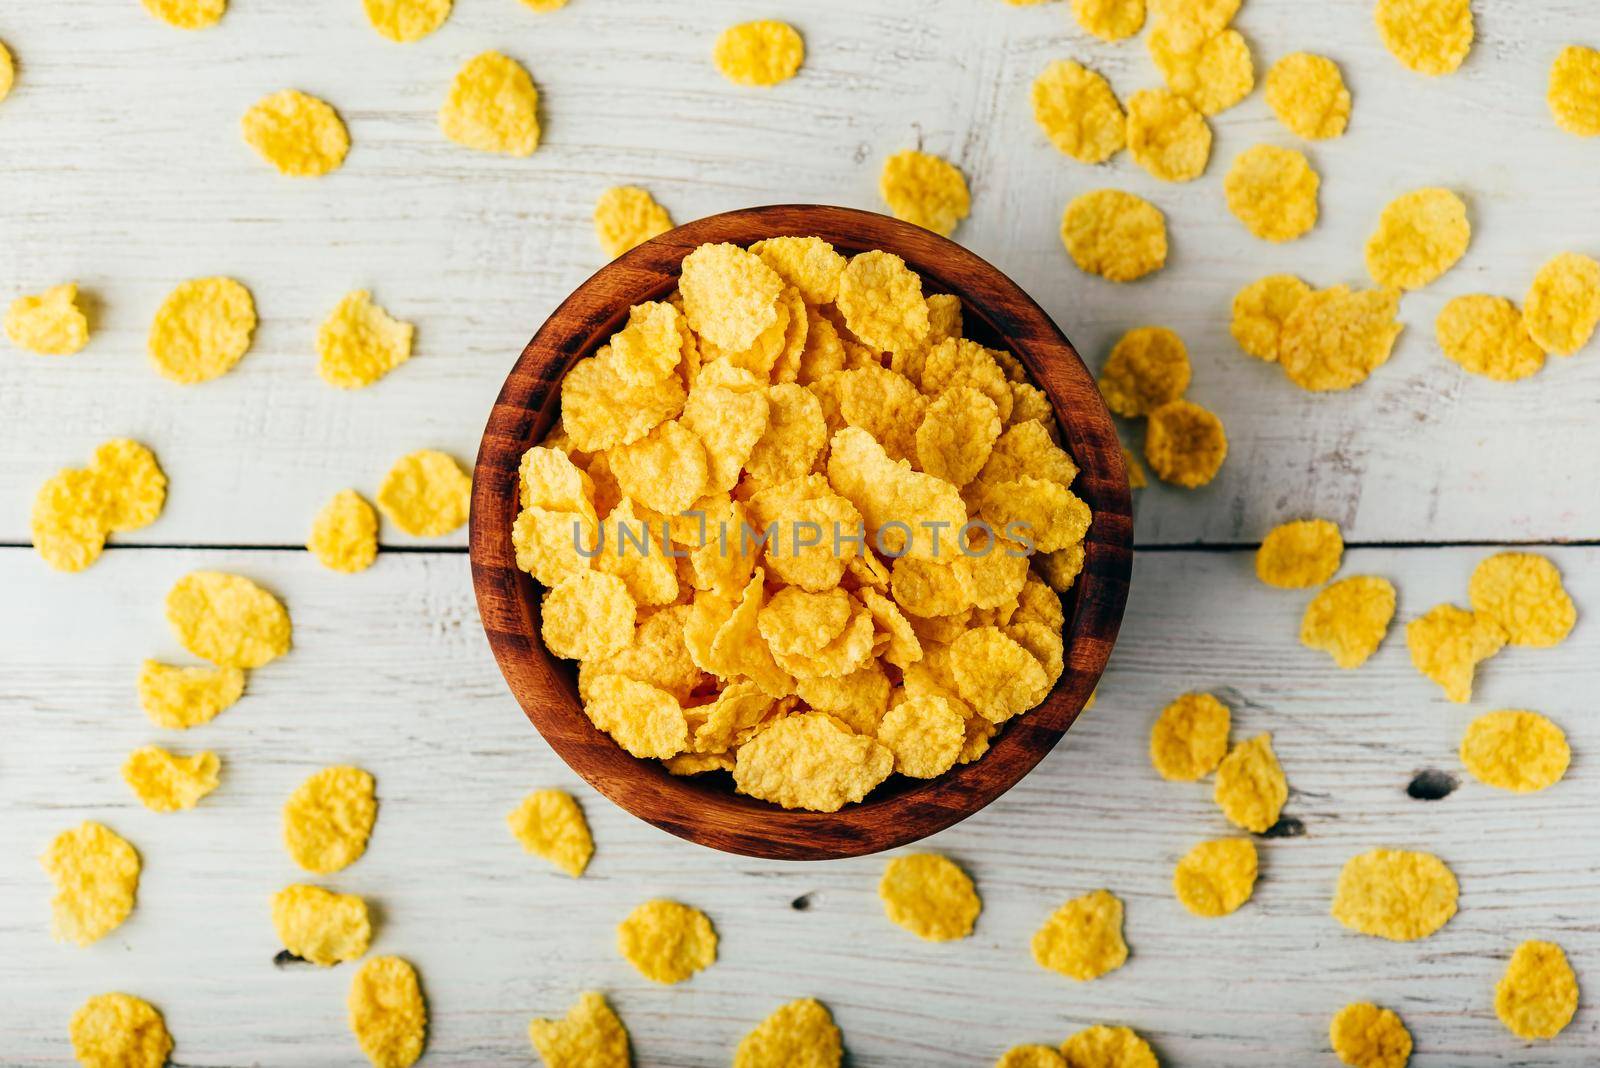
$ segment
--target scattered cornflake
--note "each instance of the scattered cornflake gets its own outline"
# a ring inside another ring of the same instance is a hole
[[[1566,356],[1574,354],[1588,343],[1600,321],[1600,262],[1582,254],[1562,253],[1541,267],[1525,298],[1523,314],[1530,336],[1549,353]]]
[[[217,787],[220,761],[214,753],[205,751],[183,758],[156,746],[144,746],[132,752],[122,766],[122,776],[141,804],[152,811],[167,812],[190,809]]]
[[[1231,714],[1226,705],[1209,693],[1189,693],[1182,695],[1166,706],[1152,728],[1149,745],[1151,762],[1162,778],[1172,781],[1196,781],[1215,769],[1227,753]]]
[[[102,552],[108,530],[103,485],[92,470],[66,469],[46,480],[36,495],[30,517],[30,535],[36,551],[51,568],[68,573],[81,571],[95,562]]]
[[[41,866],[56,885],[56,893],[52,899],[52,934],[57,941],[68,941],[85,947],[118,927],[132,911],[139,882],[141,861],[133,846],[100,823],[88,821],[57,835],[41,858]]]
[[[5,99],[13,87],[15,76],[15,67],[12,55],[3,42],[0,42],[0,102]]]
[[[1176,400],[1150,411],[1144,448],[1145,458],[1153,472],[1164,481],[1189,489],[1204,486],[1215,478],[1227,456],[1228,444],[1223,424],[1215,414],[1187,400]]]
[[[1255,570],[1259,580],[1270,586],[1286,589],[1303,589],[1321,585],[1333,577],[1341,563],[1344,544],[1338,526],[1328,520],[1312,519],[1286,522],[1272,529],[1264,539],[1255,556]]]
[[[1129,331],[1116,343],[1102,368],[1098,381],[1100,390],[1112,412],[1125,417],[1145,416],[1158,407],[1181,398],[1190,383],[1191,368],[1186,346],[1178,335],[1164,327],[1140,327]]]
[[[1600,50],[1571,44],[1559,54],[1550,70],[1547,102],[1556,123],[1564,130],[1580,137],[1600,137]]]
[[[1495,990],[1495,1010],[1502,1024],[1517,1037],[1527,1040],[1547,1040],[1555,1038],[1572,1020],[1579,1004],[1579,989],[1576,977],[1561,947],[1551,942],[1529,940],[1518,946]]]
[[[146,345],[153,365],[162,376],[184,385],[208,381],[228,372],[249,349],[257,320],[254,304],[249,291],[237,281],[222,276],[184,281],[167,296],[153,320]]]
[[[593,840],[586,820],[576,800],[568,792],[552,789],[543,789],[529,793],[516,808],[507,814],[507,824],[511,833],[522,845],[526,852],[538,855],[575,879],[582,875],[594,852]]]
[[[408,454],[396,462],[381,482],[376,501],[384,516],[406,533],[418,537],[437,537],[450,533],[466,522],[470,509],[471,479],[454,458],[442,452],[426,449]]]
[[[1354,931],[1394,941],[1415,941],[1437,932],[1456,912],[1459,889],[1455,876],[1439,858],[1427,853],[1378,849],[1350,858],[1341,871],[1331,913],[1341,923]]]
[[[1546,717],[1527,710],[1499,710],[1480,716],[1469,725],[1460,746],[1460,759],[1471,775],[1487,785],[1517,793],[1528,793],[1542,790],[1560,781],[1570,764],[1571,751],[1563,730]]]
[[[153,453],[145,446],[129,439],[112,439],[95,448],[90,469],[99,481],[105,508],[103,515],[108,529],[113,532],[124,532],[148,526],[158,518],[164,506],[167,481]]]
[[[994,1068],[1066,1068],[1066,1062],[1055,1048],[1036,1044],[1025,1044],[1009,1048],[995,1063]]]
[[[1169,88],[1192,104],[1203,115],[1212,116],[1236,105],[1249,95],[1255,84],[1254,65],[1247,42],[1236,30],[1226,29],[1204,36],[1197,34],[1192,24],[1177,20],[1163,20],[1156,24],[1147,39],[1147,46],[1152,60]]]
[[[1225,195],[1230,212],[1256,237],[1276,243],[1295,240],[1311,230],[1317,223],[1320,178],[1302,152],[1271,145],[1256,145],[1237,156],[1225,179]]]
[[[585,992],[561,1020],[535,1019],[530,1023],[529,1035],[532,1046],[542,1059],[546,1068],[631,1068],[628,1034],[622,1023],[599,993]]]
[[[1267,76],[1265,90],[1267,103],[1281,124],[1294,134],[1308,140],[1325,140],[1342,136],[1346,129],[1351,111],[1351,96],[1336,62],[1323,56],[1305,52],[1295,52],[1283,57],[1274,64]]]
[[[1217,33],[1226,28],[1238,13],[1242,0],[1153,0],[1152,4],[1155,14],[1165,22],[1187,26],[1194,34],[1205,35]]]
[[[1564,641],[1576,623],[1576,609],[1563,584],[1560,572],[1547,557],[1525,552],[1503,552],[1488,557],[1478,564],[1469,581],[1469,600],[1475,612],[1491,617],[1506,631],[1507,644],[1547,649]]]
[[[138,681],[138,692],[141,706],[151,721],[159,726],[174,729],[187,729],[207,722],[237,701],[244,691],[245,673],[237,667],[204,668],[171,666],[147,659],[142,663]]]
[[[1122,902],[1108,891],[1102,889],[1068,901],[1054,912],[1032,938],[1031,948],[1036,963],[1076,981],[1090,981],[1125,964],[1129,952],[1122,933],[1124,909]]]
[[[1063,215],[1061,234],[1063,244],[1079,269],[1114,282],[1132,282],[1163,267],[1167,258],[1168,244],[1165,216],[1156,207],[1138,196],[1118,190],[1102,189],[1083,194],[1069,203]]]
[[[521,0],[524,5],[536,12],[547,13],[560,9],[565,6],[568,0]]]
[[[1264,733],[1234,747],[1217,767],[1214,791],[1214,799],[1226,818],[1239,828],[1258,834],[1267,831],[1278,819],[1288,795],[1287,780],[1272,748],[1270,734]]]
[[[805,49],[802,37],[792,26],[777,20],[757,20],[728,27],[718,36],[713,49],[713,62],[722,75],[734,84],[757,87],[770,87],[792,78],[798,71],[804,60]]]
[[[1470,0],[1378,0],[1375,10],[1375,19],[1380,36],[1389,52],[1403,65],[1418,73],[1435,77],[1451,73],[1459,67],[1469,53],[1474,37],[1474,26]]]
[[[789,808],[803,808],[821,812],[838,811],[844,804],[857,802],[886,778],[893,769],[893,752],[873,739],[854,734],[837,719],[824,713],[813,712],[788,716],[773,723],[739,748],[733,773],[739,792]]]
[[[363,855],[377,814],[373,776],[365,771],[346,764],[322,768],[302,782],[289,797],[283,808],[283,832],[285,846],[291,858],[306,871],[321,874],[337,872],[353,863]]]
[[[364,10],[374,30],[387,39],[399,43],[415,42],[429,35],[441,26],[451,13],[453,0],[363,0]]]
[[[1183,97],[1166,90],[1143,90],[1134,94],[1128,101],[1127,144],[1135,161],[1156,179],[1172,182],[1187,182],[1202,176],[1208,164],[1213,134],[1202,113]]]
[[[1349,389],[1367,379],[1375,369],[1387,362],[1404,325],[1396,321],[1400,297],[1399,289],[1355,291],[1343,285],[1309,293],[1286,315],[1279,343],[1279,362],[1290,381],[1308,391],[1319,392]]]
[[[891,921],[926,941],[941,942],[965,938],[970,934],[981,909],[981,902],[971,879],[961,867],[946,857],[934,854],[909,854],[893,858],[886,867],[878,888],[887,916]]]
[[[393,955],[371,958],[359,968],[353,977],[347,1000],[348,1020],[351,1031],[374,1068],[409,1068],[421,1055],[426,1040],[427,1008],[416,971],[409,962]]]
[[[880,177],[880,194],[894,216],[944,236],[949,236],[970,211],[970,193],[965,179],[959,169],[940,157],[914,150],[905,150],[886,158]]]
[[[65,283],[50,288],[40,293],[18,297],[11,303],[4,319],[4,331],[13,344],[36,354],[54,356],[71,355],[81,351],[88,342],[89,330],[87,318],[77,303],[78,289],[76,283]],[[0,74],[0,97],[4,96],[4,77]]]
[[[844,1056],[841,1035],[826,1007],[814,999],[806,998],[792,1001],[778,1008],[742,1039],[734,1055],[733,1068],[839,1068]]]
[[[1201,917],[1219,917],[1234,912],[1251,897],[1258,872],[1258,859],[1255,844],[1248,838],[1232,838],[1202,842],[1191,849],[1178,863],[1174,872],[1173,883],[1175,895],[1188,911]]]
[[[1064,1042],[1060,1050],[1067,1068],[1158,1068],[1158,1062],[1154,1052],[1145,1040],[1130,1028],[1119,1026],[1095,1025],[1075,1033]]]
[[[708,917],[698,909],[665,899],[655,899],[637,906],[617,928],[617,951],[646,978],[657,983],[669,985],[683,981],[715,962],[718,938]]]
[[[242,120],[243,139],[283,175],[300,178],[323,176],[339,168],[347,155],[350,145],[348,131],[335,110],[323,100],[297,90],[282,90],[262,98],[245,113]]]
[[[1340,668],[1353,669],[1362,665],[1382,643],[1396,608],[1397,596],[1394,586],[1386,579],[1374,576],[1354,576],[1332,584],[1318,593],[1308,605],[1302,618],[1300,641],[1305,647],[1326,651]]]
[[[223,667],[258,668],[288,651],[291,641],[291,621],[282,603],[258,585],[240,576],[210,571],[194,571],[178,581],[168,593],[165,606],[167,620],[175,636],[189,653]]]
[[[325,568],[342,573],[357,573],[371,566],[378,554],[377,517],[372,507],[355,490],[347,489],[338,492],[315,516],[306,547]]]
[[[1038,126],[1061,152],[1084,163],[1103,163],[1126,145],[1127,118],[1112,89],[1103,76],[1069,59],[1051,62],[1034,81],[1031,91],[1033,113]]]
[[[618,186],[606,189],[597,200],[593,214],[593,222],[597,240],[608,257],[613,259],[652,238],[672,229],[673,223],[669,213],[644,189],[634,186]]]
[[[314,964],[328,966],[359,958],[367,952],[371,938],[371,926],[367,905],[360,896],[335,893],[314,885],[296,884],[284,888],[274,895],[271,902],[272,921],[280,942],[288,952]]]
[[[1362,1002],[1345,1005],[1331,1020],[1329,1032],[1330,1044],[1342,1063],[1353,1068],[1406,1068],[1413,1046],[1411,1035],[1398,1016],[1391,1010],[1370,1003]]]
[[[1510,301],[1500,297],[1480,294],[1457,297],[1445,305],[1435,322],[1437,340],[1444,355],[1468,372],[1503,382],[1519,381],[1538,372],[1544,365],[1546,353],[1530,336],[1522,314]]]
[[[154,17],[179,29],[192,30],[208,28],[220,20],[226,9],[226,0],[141,0],[146,11]]]
[[[410,358],[414,328],[412,324],[395,320],[373,302],[369,290],[357,290],[345,295],[319,329],[316,344],[319,357],[318,372],[327,383],[341,389],[353,389],[371,385]]]
[[[1313,290],[1296,276],[1280,274],[1264,277],[1240,290],[1233,302],[1230,332],[1245,353],[1267,362],[1278,362],[1283,331],[1288,317]]]
[[[1081,28],[1103,40],[1113,42],[1128,38],[1138,33],[1143,27],[1146,16],[1146,0],[1071,0],[1072,13]]]
[[[1470,612],[1450,604],[1441,604],[1406,625],[1406,639],[1412,662],[1419,672],[1441,686],[1448,700],[1457,703],[1470,702],[1476,664],[1498,653],[1507,641],[1506,630],[1492,617],[1482,612]]]
[[[1402,195],[1386,206],[1365,246],[1365,260],[1369,274],[1379,286],[1410,290],[1429,284],[1453,267],[1466,252],[1472,236],[1465,203],[1456,193],[1442,188],[1425,188]]]
[[[469,60],[454,77],[439,115],[440,129],[447,138],[471,149],[520,157],[530,156],[538,147],[540,138],[538,115],[539,94],[528,72],[514,60],[497,51],[487,51]]]
[[[82,1068],[164,1068],[173,1048],[173,1042],[159,1011],[143,999],[123,993],[107,993],[91,997],[73,1013],[69,1027],[69,1036],[75,1057]]]

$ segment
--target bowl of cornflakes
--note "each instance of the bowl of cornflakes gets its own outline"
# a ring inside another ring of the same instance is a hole
[[[975,813],[1021,779],[1048,753],[1089,702],[1116,638],[1131,569],[1131,507],[1123,451],[1093,378],[1059,328],[1012,280],[968,250],[923,228],[867,212],[828,206],[769,206],[716,215],[668,231],[619,256],[564,300],[519,356],[491,412],[476,464],[471,521],[472,575],[488,640],[515,697],[548,744],[591,785],[632,814],[683,838],[734,853],[793,860],[866,854],[914,841]]]

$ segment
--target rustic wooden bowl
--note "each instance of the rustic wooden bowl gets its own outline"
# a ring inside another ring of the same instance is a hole
[[[682,838],[721,850],[751,856],[804,860],[862,855],[912,842],[951,825],[979,810],[1015,784],[1045,756],[1075,720],[1101,676],[1114,642],[1127,595],[1132,553],[1130,493],[1119,440],[1095,382],[1073,347],[1042,309],[1001,272],[961,246],[928,231],[878,214],[829,206],[779,205],[725,213],[683,225],[619,257],[579,287],[539,329],[511,370],[487,423],[475,468],[470,526],[471,568],[482,620],[502,672],[529,719],[566,763],[604,795],[636,816]],[[703,242],[749,244],[767,236],[817,235],[847,253],[879,248],[899,255],[924,278],[925,291],[959,295],[968,334],[1015,352],[1055,406],[1066,446],[1083,471],[1073,489],[1093,510],[1083,572],[1063,602],[1067,618],[1063,675],[1043,705],[1012,721],[983,758],[930,781],[892,777],[863,801],[832,814],[792,811],[735,793],[726,774],[675,778],[655,762],[635,759],[589,722],[579,704],[574,663],[551,657],[540,640],[539,589],[515,564],[511,533],[518,506],[518,466],[524,450],[541,440],[558,415],[559,383],[566,371],[624,324],[630,305],[663,297],[676,287],[681,259]]]

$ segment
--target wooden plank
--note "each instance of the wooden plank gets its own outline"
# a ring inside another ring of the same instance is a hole
[[[84,355],[55,361],[5,350],[0,375],[0,542],[26,542],[28,505],[40,482],[111,435],[135,435],[155,447],[173,479],[167,515],[136,538],[148,544],[299,544],[319,503],[347,484],[370,494],[394,458],[430,445],[470,460],[491,401],[513,356],[558,300],[602,262],[588,224],[595,195],[620,181],[648,185],[680,220],[773,200],[874,206],[881,157],[913,143],[956,160],[971,179],[975,212],[957,236],[1033,292],[1095,365],[1123,329],[1156,321],[1181,331],[1197,368],[1192,396],[1225,417],[1233,453],[1219,481],[1197,494],[1157,487],[1144,496],[1139,535],[1144,544],[1253,540],[1286,514],[1319,513],[1341,521],[1352,541],[1586,538],[1600,530],[1590,468],[1597,440],[1589,405],[1600,379],[1592,351],[1514,387],[1468,379],[1436,353],[1430,323],[1447,297],[1479,290],[1519,297],[1542,260],[1568,247],[1600,253],[1593,199],[1594,146],[1556,130],[1541,99],[1549,59],[1593,22],[1590,0],[1478,0],[1479,44],[1459,75],[1431,82],[1401,69],[1378,44],[1367,0],[1252,0],[1239,19],[1261,68],[1293,48],[1315,47],[1340,60],[1357,101],[1350,134],[1307,150],[1324,177],[1321,227],[1288,247],[1255,242],[1224,210],[1220,183],[1233,156],[1254,142],[1295,143],[1272,119],[1260,93],[1217,119],[1214,162],[1204,179],[1182,187],[1156,183],[1123,156],[1091,170],[1056,154],[1033,125],[1026,96],[1031,79],[1050,59],[1076,57],[1103,69],[1123,96],[1157,81],[1140,41],[1107,46],[1076,31],[1062,3],[1013,10],[992,0],[819,0],[792,14],[808,38],[811,58],[799,79],[766,93],[734,90],[706,60],[714,33],[734,20],[771,13],[734,0],[667,6],[645,0],[590,1],[541,17],[508,0],[463,4],[441,31],[415,46],[392,46],[368,30],[354,3],[309,9],[290,0],[238,4],[217,30],[187,35],[153,22],[128,0],[19,5],[0,28],[19,61],[18,87],[0,110],[7,165],[0,172],[0,299],[74,277],[95,297],[96,336]],[[1225,324],[1232,293],[1259,274],[1289,269],[1320,285],[1362,281],[1361,245],[1382,205],[1399,191],[1444,183],[1468,196],[1477,233],[1469,256],[1440,283],[1405,300],[1406,332],[1390,365],[1350,394],[1311,397],[1235,349]],[[253,288],[263,320],[253,351],[228,378],[188,389],[157,379],[141,354],[150,318],[165,292],[183,277],[230,272]],[[545,145],[527,161],[469,153],[439,136],[434,114],[450,76],[466,57],[493,46],[526,62],[542,89]],[[1151,197],[1171,219],[1171,266],[1143,283],[1118,288],[1072,269],[1056,234],[1068,198],[1110,184]],[[343,112],[355,143],[345,169],[321,181],[280,179],[237,137],[238,116],[260,95],[290,85],[325,96]],[[418,327],[416,359],[374,389],[350,395],[327,388],[313,373],[315,328],[343,293],[360,285]]]
[[[459,554],[388,555],[362,576],[333,578],[300,553],[114,551],[85,576],[56,576],[24,550],[1,551],[0,714],[7,728],[0,771],[0,971],[7,1064],[60,1063],[69,1013],[89,994],[122,988],[160,1004],[176,1036],[181,1064],[357,1064],[342,1012],[350,969],[274,968],[268,895],[302,876],[279,846],[279,804],[298,781],[321,764],[353,760],[378,776],[381,815],[367,856],[323,884],[368,896],[381,914],[374,949],[415,961],[431,1002],[430,1065],[528,1064],[527,1020],[562,1011],[581,989],[604,989],[631,1029],[641,1066],[725,1064],[740,1035],[783,999],[813,994],[832,1006],[858,1067],[984,1065],[1015,1041],[1053,1042],[1093,1021],[1128,1023],[1148,1035],[1166,1063],[1271,1066],[1328,1062],[1326,1020],[1348,1000],[1373,999],[1401,1011],[1417,1038],[1416,1068],[1590,1064],[1600,1020],[1588,1005],[1559,1040],[1530,1049],[1502,1030],[1492,1014],[1492,987],[1517,941],[1544,936],[1563,943],[1587,983],[1600,949],[1593,913],[1599,726],[1586,706],[1600,679],[1600,634],[1586,615],[1568,643],[1552,651],[1510,649],[1486,665],[1473,706],[1451,706],[1411,668],[1398,628],[1366,668],[1346,674],[1293,640],[1307,593],[1270,590],[1253,581],[1247,552],[1141,554],[1127,618],[1098,705],[1036,771],[987,810],[925,844],[959,859],[975,875],[986,906],[971,940],[938,946],[919,943],[884,920],[874,892],[882,858],[820,864],[757,862],[695,848],[645,826],[581,787],[524,722],[487,655]],[[1170,895],[1171,864],[1198,839],[1229,833],[1205,786],[1163,783],[1147,765],[1146,734],[1159,706],[1189,688],[1215,690],[1234,707],[1236,739],[1270,730],[1293,789],[1287,812],[1305,823],[1306,836],[1262,841],[1263,875],[1254,899],[1233,917],[1207,922],[1188,916]],[[184,736],[152,728],[137,711],[132,682],[142,656],[179,657],[161,618],[161,597],[177,576],[202,565],[247,573],[283,595],[297,625],[294,652],[251,676],[247,697],[211,724]],[[1402,946],[1350,934],[1326,915],[1336,875],[1346,858],[1376,846],[1431,849],[1462,881],[1461,913],[1429,941]],[[86,950],[50,943],[47,879],[32,861],[55,833],[87,817],[104,821],[139,847],[146,867],[137,910],[124,926]],[[1504,706],[1540,709],[1566,728],[1576,754],[1568,780],[1542,794],[1512,797],[1466,778],[1453,753],[1473,715]],[[680,988],[653,987],[616,956],[611,928],[636,904],[659,894],[705,908],[722,936],[719,963]],[[1127,902],[1130,964],[1093,984],[1073,984],[1032,964],[1027,939],[1062,900],[1104,885]],[[574,882],[520,853],[502,819],[527,789],[554,785],[576,790],[599,843],[589,874]],[[137,807],[117,775],[125,753],[149,741],[223,756],[223,786],[193,812],[159,816]],[[1352,551],[1342,573],[1384,573],[1400,586],[1402,621],[1445,599],[1460,601],[1481,549]],[[1600,548],[1553,550],[1581,611],[1600,602]],[[1428,767],[1459,777],[1461,788],[1436,803],[1409,799],[1405,785]]]

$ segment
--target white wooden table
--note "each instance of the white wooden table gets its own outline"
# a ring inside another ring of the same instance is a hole
[[[1600,11],[1591,0],[1476,0],[1480,40],[1461,73],[1430,82],[1401,69],[1378,44],[1367,0],[1249,0],[1239,20],[1259,65],[1301,47],[1337,58],[1356,97],[1349,136],[1306,149],[1324,178],[1318,230],[1288,247],[1254,242],[1222,207],[1221,177],[1235,153],[1259,141],[1294,145],[1257,94],[1217,120],[1212,170],[1187,187],[1156,184],[1125,157],[1093,170],[1056,154],[1033,127],[1026,87],[1048,60],[1075,56],[1104,71],[1122,95],[1158,81],[1139,42],[1105,46],[1075,31],[1063,2],[1013,10],[996,0],[582,1],[543,17],[510,0],[460,0],[447,26],[419,45],[393,46],[370,32],[355,1],[238,0],[220,28],[188,36],[147,19],[134,0],[56,0],[0,10],[0,36],[18,57],[18,87],[0,107],[0,299],[74,278],[96,299],[92,346],[71,360],[0,353],[0,1065],[65,1063],[67,1017],[87,995],[122,988],[163,1009],[184,1066],[359,1064],[342,1017],[349,969],[276,968],[267,897],[300,876],[278,844],[281,800],[314,767],[355,761],[377,774],[382,810],[368,856],[327,883],[368,897],[380,914],[375,948],[416,962],[432,1008],[427,1064],[528,1064],[527,1021],[601,988],[630,1027],[639,1065],[725,1064],[739,1036],[781,1001],[811,994],[829,1003],[856,1066],[986,1064],[1013,1042],[1053,1042],[1094,1021],[1134,1025],[1171,1065],[1328,1065],[1326,1020],[1348,1000],[1373,999],[1401,1011],[1417,1039],[1416,1066],[1583,1065],[1600,1056],[1600,1015],[1589,1001],[1559,1041],[1530,1048],[1494,1020],[1491,989],[1515,943],[1540,936],[1563,944],[1590,990],[1600,985],[1599,725],[1589,706],[1600,683],[1600,493],[1595,486],[1600,353],[1595,347],[1516,386],[1470,379],[1437,354],[1430,322],[1448,297],[1481,290],[1519,298],[1540,262],[1566,248],[1600,254],[1600,145],[1557,132],[1542,102],[1548,62],[1570,40],[1600,45]],[[646,184],[679,220],[753,203],[818,200],[872,208],[881,157],[917,144],[955,160],[971,180],[975,210],[957,236],[1033,291],[1095,365],[1124,328],[1158,322],[1184,334],[1196,368],[1191,396],[1223,415],[1233,446],[1221,478],[1198,493],[1155,487],[1140,495],[1134,593],[1098,706],[1032,776],[981,814],[926,843],[968,866],[986,902],[973,938],[926,946],[886,923],[874,893],[882,859],[820,864],[759,863],[687,846],[628,817],[579,783],[523,720],[489,657],[472,602],[462,538],[394,542],[369,573],[337,577],[298,550],[315,507],[345,485],[370,493],[396,456],[429,445],[471,460],[488,405],[515,353],[556,302],[600,263],[588,216],[604,186]],[[1411,668],[1398,629],[1365,669],[1344,674],[1294,640],[1306,595],[1265,589],[1252,579],[1251,548],[1275,521],[1310,513],[1338,520],[1351,544],[1344,573],[1384,573],[1400,587],[1400,621],[1464,594],[1471,566],[1501,543],[1538,544],[1558,561],[1581,608],[1579,629],[1555,651],[1510,650],[1486,665],[1473,706],[1451,706]],[[1311,397],[1236,350],[1226,332],[1231,294],[1258,275],[1288,269],[1319,285],[1364,281],[1360,246],[1384,202],[1431,183],[1459,189],[1471,205],[1475,241],[1459,267],[1402,307],[1408,327],[1390,364],[1349,394]],[[1266,841],[1256,898],[1232,918],[1195,920],[1170,895],[1171,864],[1195,841],[1227,831],[1206,788],[1160,782],[1145,759],[1145,734],[1159,706],[1184,689],[1214,689],[1234,706],[1237,737],[1272,730],[1305,836]],[[209,726],[178,739],[140,715],[132,686],[140,659],[180,655],[160,615],[170,582],[196,566],[237,570],[281,593],[295,617],[296,650],[251,677],[247,697]],[[27,513],[38,484],[116,434],[150,443],[172,480],[167,512],[78,576],[50,573],[28,547]],[[1326,914],[1343,860],[1376,845],[1437,851],[1461,877],[1461,913],[1433,939],[1406,946],[1351,935]],[[149,316],[173,283],[214,272],[249,284],[263,320],[252,352],[229,377],[187,389],[157,378],[142,353]],[[47,880],[35,860],[51,836],[87,817],[104,821],[137,845],[146,864],[135,914],[87,950],[50,942]],[[465,58],[493,46],[527,63],[543,93],[544,146],[528,161],[472,154],[442,140],[433,117],[449,77]],[[1103,184],[1139,191],[1168,212],[1174,248],[1165,272],[1117,288],[1073,270],[1056,236],[1064,202]],[[1533,707],[1565,726],[1576,754],[1567,780],[1541,795],[1513,798],[1464,777],[1454,751],[1471,716],[1498,707]],[[315,183],[280,179],[239,140],[238,117],[259,95],[291,85],[328,98],[345,116],[355,145],[343,170]],[[418,328],[415,360],[374,388],[349,395],[323,386],[312,368],[315,326],[343,293],[360,285]],[[722,935],[719,963],[678,989],[651,986],[615,954],[612,927],[635,903],[662,894],[703,907]],[[1103,885],[1126,900],[1130,964],[1081,986],[1035,967],[1027,938],[1057,903]],[[572,882],[519,851],[502,818],[527,790],[552,784],[579,794],[598,840],[589,875]],[[810,58],[798,79],[767,93],[733,90],[708,64],[710,41],[727,23],[786,16],[805,32]],[[220,753],[224,784],[194,812],[158,816],[136,805],[117,771],[128,750],[151,742]],[[1405,786],[1423,768],[1462,780],[1445,800],[1413,801]]]

